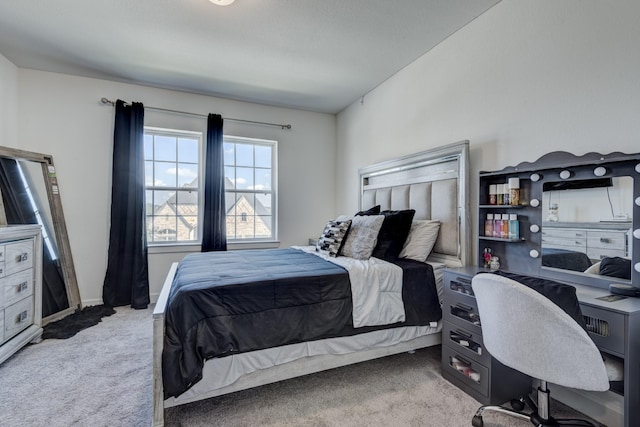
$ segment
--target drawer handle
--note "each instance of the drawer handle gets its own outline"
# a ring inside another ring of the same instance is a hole
[[[611,243],[611,239],[602,237],[600,239],[601,244],[602,243]]]
[[[28,258],[28,253],[23,253],[19,255],[17,259],[17,262],[23,262],[27,261],[29,257]]]
[[[28,283],[26,280],[25,282],[19,283],[16,287],[17,294],[25,291],[28,289]]]
[[[467,278],[463,277],[456,277],[456,280],[463,283],[467,284],[471,284],[471,280]]]
[[[18,314],[16,323],[21,323],[27,320],[28,312],[29,311],[25,310]]]
[[[455,307],[467,312],[473,312],[473,307],[461,303],[457,303],[456,302]]]
[[[456,334],[468,340],[471,340],[473,337],[473,335],[459,330],[460,329],[457,329],[453,332]]]

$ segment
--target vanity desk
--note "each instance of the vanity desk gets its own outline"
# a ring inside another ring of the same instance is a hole
[[[612,300],[609,285],[613,283],[634,287],[640,290],[640,153],[630,154],[616,152],[608,154],[590,153],[578,156],[565,152],[552,152],[533,162],[525,162],[496,171],[480,172],[479,179],[477,228],[477,265],[445,271],[445,304],[443,317],[446,331],[447,323],[452,324],[450,302],[458,298],[451,287],[452,283],[470,282],[473,275],[486,270],[483,254],[498,257],[501,270],[563,282],[574,286],[592,339],[604,355],[623,363],[623,380],[611,384],[611,391],[596,393],[553,387],[551,396],[611,427],[640,425],[640,298],[628,297]],[[490,234],[489,219],[516,219],[519,233],[515,236]],[[495,378],[491,373],[492,363],[484,359],[482,365],[489,381]],[[508,184],[517,188],[516,198],[507,197],[504,188]],[[449,337],[443,334],[443,349],[456,348]],[[503,189],[503,198],[495,197],[495,187]],[[491,400],[492,387],[488,387],[485,398]]]

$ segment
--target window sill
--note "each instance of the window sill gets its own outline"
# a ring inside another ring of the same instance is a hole
[[[165,244],[148,246],[148,254],[152,255],[155,254],[182,253],[201,252],[201,245],[189,243],[187,244]],[[278,241],[251,241],[249,242],[232,242],[227,244],[227,249],[231,250],[266,249],[279,248],[281,243]]]

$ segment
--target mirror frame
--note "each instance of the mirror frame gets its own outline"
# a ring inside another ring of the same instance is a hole
[[[69,307],[42,319],[43,325],[62,318],[77,311],[81,306],[81,302],[77,279],[66,226],[60,195],[55,166],[51,155],[44,154],[0,146],[0,157],[36,162],[41,164],[53,225],[59,256]]]

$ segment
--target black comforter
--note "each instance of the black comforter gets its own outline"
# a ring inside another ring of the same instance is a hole
[[[381,327],[354,328],[351,315],[352,309],[351,291],[348,273],[344,268],[311,254],[295,249],[275,249],[191,254],[183,259],[176,273],[165,312],[165,333],[163,353],[163,377],[165,398],[180,395],[201,378],[204,361],[210,358],[306,341],[367,332]],[[406,315],[405,322],[384,327],[424,325],[442,318],[432,268],[427,264],[404,260],[395,262],[403,268],[403,298]]]

